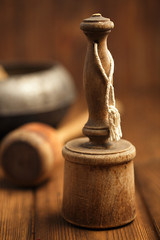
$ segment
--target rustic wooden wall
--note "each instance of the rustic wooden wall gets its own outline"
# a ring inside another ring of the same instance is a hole
[[[59,61],[65,65],[71,72],[80,89],[82,86],[82,71],[86,48],[86,39],[79,29],[79,25],[83,18],[85,18],[96,12],[100,12],[105,16],[113,20],[115,24],[115,28],[112,32],[109,38],[109,47],[114,57],[116,66],[115,73],[115,79],[116,83],[120,89],[125,87],[140,88],[160,87],[160,69],[159,65],[160,59],[160,1],[158,0],[103,0],[82,0],[80,1],[70,0],[0,0],[0,61],[14,62],[21,61],[39,61],[54,60]]]

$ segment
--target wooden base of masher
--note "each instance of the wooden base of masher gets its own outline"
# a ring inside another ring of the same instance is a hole
[[[80,139],[73,140],[67,143],[63,149],[63,154],[65,158],[64,185],[63,205],[62,212],[64,219],[73,224],[84,227],[101,229],[106,228],[110,228],[124,225],[132,221],[135,217],[135,200],[134,177],[133,159],[135,156],[135,147],[129,142],[123,139],[117,142],[108,143],[104,146],[95,146],[85,138],[78,138]]]

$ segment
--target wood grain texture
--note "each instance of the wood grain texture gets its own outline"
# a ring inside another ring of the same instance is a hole
[[[160,138],[160,113],[159,106],[160,102],[159,93],[159,89],[152,91],[148,92],[137,92],[134,96],[130,96],[130,101],[125,101],[127,100],[127,96],[124,97],[124,104],[126,103],[127,110],[126,119],[123,119],[128,123],[125,129],[124,134],[136,144],[137,150],[137,156],[135,162],[135,167],[137,188],[140,193],[142,200],[143,204],[145,207],[153,228],[157,235],[158,240],[160,237],[160,214],[159,216],[160,208],[160,150],[159,146]]]
[[[157,238],[160,238],[160,159],[151,159],[151,161],[150,161],[145,164],[139,164],[137,168],[136,169],[136,174],[139,191],[141,192],[142,199],[145,206],[149,215],[155,230],[156,230],[157,234]]]
[[[0,239],[15,240],[33,240],[33,234],[32,230],[33,224],[33,210],[34,212],[33,203],[33,194],[32,190],[26,189],[21,189],[16,187],[6,179],[1,170],[0,175]]]

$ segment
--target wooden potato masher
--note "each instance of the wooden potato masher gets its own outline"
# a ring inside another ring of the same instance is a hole
[[[81,23],[80,27],[88,38],[88,45],[84,68],[84,85],[87,102],[88,104],[89,118],[83,129],[84,137],[67,142],[63,149],[63,154],[65,159],[63,199],[62,214],[65,220],[73,224],[84,227],[101,229],[121,226],[130,222],[134,219],[136,214],[135,205],[135,195],[133,159],[136,153],[135,148],[130,142],[121,138],[121,134],[119,114],[115,106],[114,98],[113,79],[113,60],[107,46],[107,37],[114,25],[110,19],[102,17],[101,14],[93,14],[90,18],[86,19]]]

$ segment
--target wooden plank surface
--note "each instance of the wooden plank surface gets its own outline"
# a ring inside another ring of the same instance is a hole
[[[127,127],[124,132],[127,138],[129,138],[136,146],[137,152],[137,156],[135,160],[135,170],[137,189],[140,193],[143,204],[150,219],[152,227],[152,231],[156,231],[157,239],[160,239],[160,149],[159,145],[160,141],[160,97],[158,89],[156,90],[152,90],[145,92],[139,92],[127,98],[127,96],[124,97],[124,102],[128,110],[126,116]]]
[[[33,204],[33,191],[30,189],[23,189],[16,187],[6,179],[1,170],[0,175],[0,239],[15,240],[32,240],[34,239],[33,228],[33,223],[32,221],[34,213],[32,212],[34,211]]]
[[[160,239],[160,159],[151,159],[151,161],[150,161],[145,164],[139,164],[139,165],[136,169],[137,188],[138,188],[141,194],[142,200],[148,214],[151,220],[153,227],[157,234],[157,239]]]
[[[0,185],[0,239],[41,240],[53,239],[62,240],[77,240],[81,239],[92,240],[113,240],[111,239],[128,240],[140,239],[147,240],[155,240],[160,239],[160,152],[159,144],[160,136],[160,112],[159,107],[160,101],[159,92],[150,94],[136,92],[136,97],[129,94],[123,94],[120,97],[124,106],[124,110],[125,114],[122,118],[122,123],[124,137],[132,142],[137,147],[137,156],[135,160],[136,192],[137,218],[132,223],[120,228],[111,229],[100,231],[90,230],[76,227],[64,221],[61,215],[62,189],[63,185],[63,160],[61,160],[61,164],[54,168],[52,180],[34,189],[23,189],[17,188],[4,178],[1,172]]]

